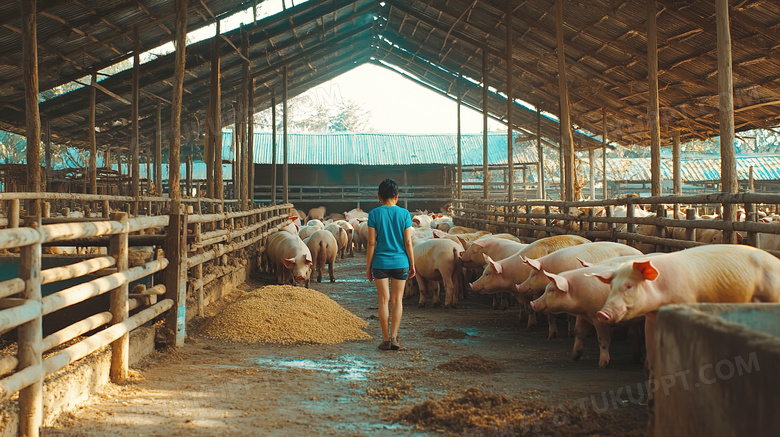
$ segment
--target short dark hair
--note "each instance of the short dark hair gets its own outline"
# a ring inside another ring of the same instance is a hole
[[[398,187],[397,183],[392,179],[389,178],[384,180],[379,184],[378,191],[378,195],[384,200],[392,198],[399,194]]]

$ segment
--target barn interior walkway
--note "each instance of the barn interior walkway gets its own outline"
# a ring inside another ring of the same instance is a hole
[[[131,382],[124,386],[110,385],[81,408],[61,416],[58,422],[44,431],[49,436],[252,435],[279,436],[302,435],[432,435],[441,433],[393,423],[393,414],[432,399],[474,387],[489,392],[556,406],[596,399],[596,408],[605,406],[600,395],[643,381],[642,366],[630,361],[631,341],[613,342],[611,368],[598,370],[596,338],[589,338],[584,358],[578,362],[570,361],[571,339],[546,340],[546,328],[529,333],[518,325],[516,310],[493,311],[490,299],[481,295],[467,298],[458,309],[418,308],[415,301],[407,300],[401,336],[405,349],[397,352],[378,351],[376,347],[381,336],[375,319],[376,305],[374,288],[364,280],[365,254],[357,254],[336,264],[337,283],[312,284],[312,288],[325,293],[369,323],[369,332],[376,339],[325,346],[291,346],[233,344],[206,338],[197,333],[197,321],[185,346],[173,352],[158,353],[134,370]],[[600,435],[642,435],[646,418],[645,407],[627,400],[625,392],[608,415],[587,416],[592,428],[610,428]],[[460,373],[436,368],[447,361],[473,355],[502,363],[499,373]],[[442,338],[433,331],[451,329],[467,334],[462,339]],[[235,296],[264,284],[260,281],[242,285]],[[473,429],[469,435],[494,435],[494,431]],[[219,309],[213,306],[208,313],[212,315]]]

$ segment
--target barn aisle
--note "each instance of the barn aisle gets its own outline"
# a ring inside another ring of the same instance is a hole
[[[369,323],[368,331],[375,339],[323,346],[302,345],[294,346],[231,343],[207,338],[197,333],[198,321],[194,322],[187,345],[173,352],[157,353],[134,370],[131,382],[124,386],[110,385],[80,409],[64,415],[45,432],[49,436],[250,435],[279,436],[302,435],[389,435],[398,436],[437,435],[443,432],[465,435],[491,435],[512,430],[499,419],[467,422],[468,417],[438,417],[425,427],[395,423],[394,416],[430,399],[463,395],[466,389],[475,388],[484,393],[500,394],[536,408],[576,405],[593,394],[598,408],[605,406],[600,395],[643,381],[642,366],[630,362],[630,341],[613,344],[613,364],[608,370],[598,370],[596,338],[589,339],[585,357],[577,363],[570,360],[571,339],[547,340],[545,330],[527,332],[518,325],[516,310],[494,311],[487,296],[471,296],[456,310],[417,307],[415,298],[406,301],[401,337],[405,349],[395,352],[376,350],[380,335],[376,319],[375,288],[364,279],[365,257],[363,253],[336,263],[336,283],[312,283],[312,288],[323,292]],[[577,431],[611,428],[604,435],[642,435],[647,415],[643,406],[625,401],[606,414],[570,413]],[[230,296],[234,298],[263,285],[271,278],[243,285]],[[543,431],[560,425],[545,415],[535,424]],[[207,315],[213,316],[220,308],[212,307]]]

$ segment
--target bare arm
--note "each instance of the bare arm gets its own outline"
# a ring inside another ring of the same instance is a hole
[[[407,254],[409,261],[409,274],[408,279],[414,278],[415,274],[414,254],[412,240],[412,233],[413,231],[411,227],[404,229],[404,242]]]
[[[367,256],[367,278],[370,283],[373,279],[372,270],[372,263],[376,246],[376,229],[372,227],[368,227],[368,240],[366,248]]]

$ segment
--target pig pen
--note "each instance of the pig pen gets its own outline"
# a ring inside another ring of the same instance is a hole
[[[738,435],[767,436],[780,434],[780,377],[777,373],[780,360],[780,304],[757,303],[753,304],[693,304],[665,306],[658,312],[656,328],[656,347],[658,351],[655,367],[655,379],[658,388],[655,399],[655,435],[718,436],[734,436]]]
[[[125,386],[109,385],[88,404],[65,415],[45,431],[47,435],[186,435],[190,436],[241,435],[287,436],[291,435],[388,436],[462,435],[474,436],[567,435],[644,436],[647,416],[643,365],[631,361],[631,338],[613,340],[610,368],[598,369],[598,347],[595,336],[587,339],[584,358],[576,362],[571,359],[572,340],[564,337],[549,342],[544,321],[531,333],[517,319],[517,309],[492,310],[490,297],[471,294],[455,309],[417,307],[416,297],[407,299],[400,334],[404,349],[398,352],[377,350],[381,336],[377,315],[375,286],[365,281],[365,253],[355,253],[355,257],[336,261],[336,282],[311,283],[311,287],[331,297],[348,310],[369,323],[367,331],[374,339],[330,345],[280,345],[235,343],[210,339],[198,332],[199,327],[232,300],[274,280],[260,273],[253,280],[234,289],[228,298],[207,308],[205,317],[192,319],[187,344],[173,352],[160,353],[133,369],[133,380]],[[559,330],[566,333],[565,320],[559,319]]]

